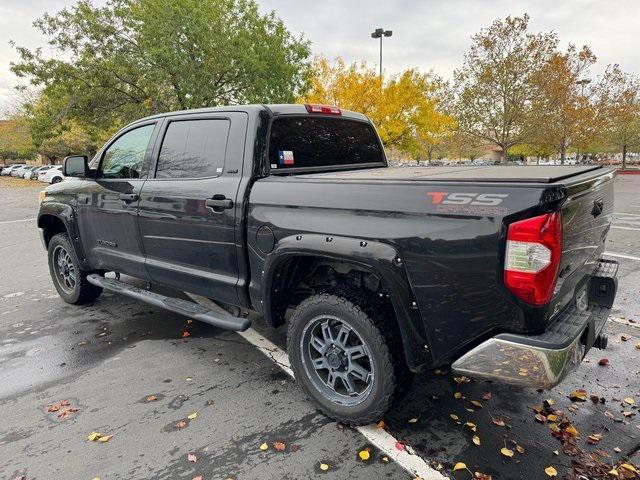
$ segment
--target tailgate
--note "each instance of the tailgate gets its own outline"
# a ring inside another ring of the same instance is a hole
[[[604,170],[601,175],[571,184],[565,186],[567,197],[562,206],[563,244],[558,280],[552,306],[552,312],[556,312],[567,304],[585,288],[589,275],[596,268],[598,260],[604,251],[606,237],[609,231],[614,207],[614,173],[610,170]]]

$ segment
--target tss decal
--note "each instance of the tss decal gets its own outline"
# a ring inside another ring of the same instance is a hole
[[[485,206],[499,206],[509,194],[473,193],[460,193],[438,192],[426,192],[434,205],[462,205]]]

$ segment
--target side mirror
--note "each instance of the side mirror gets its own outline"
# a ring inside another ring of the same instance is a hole
[[[65,177],[73,177],[84,178],[89,176],[88,157],[84,155],[77,155],[73,156],[68,156],[64,158],[62,172]]]

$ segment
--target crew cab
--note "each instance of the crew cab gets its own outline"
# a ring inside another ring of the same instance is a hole
[[[174,112],[143,118],[121,129],[90,161],[83,155],[64,159],[64,182],[49,186],[42,195],[38,220],[55,288],[66,302],[77,304],[94,301],[105,288],[225,329],[246,330],[257,313],[273,328],[286,325],[289,357],[297,380],[323,412],[346,423],[361,424],[381,419],[413,372],[449,366],[459,374],[537,388],[553,388],[592,346],[606,347],[605,322],[617,291],[617,262],[602,257],[613,210],[614,169],[592,166],[495,166],[389,168],[383,146],[371,122],[361,114],[321,105],[249,105]]]

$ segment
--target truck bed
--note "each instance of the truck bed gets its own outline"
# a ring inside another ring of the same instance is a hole
[[[479,166],[459,167],[455,166],[447,167],[399,167],[367,169],[305,175],[306,178],[353,180],[381,180],[420,181],[489,182],[504,183],[508,182],[537,183],[550,184],[604,168],[596,165],[589,166]]]

